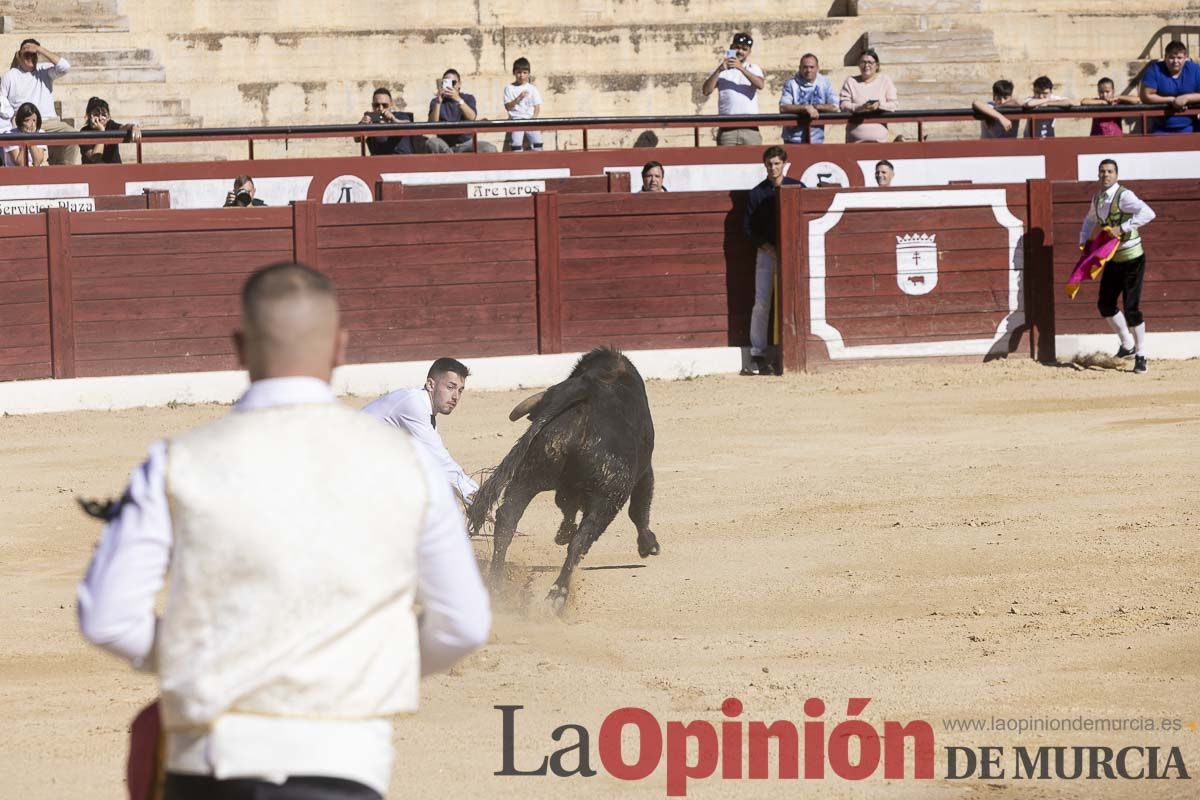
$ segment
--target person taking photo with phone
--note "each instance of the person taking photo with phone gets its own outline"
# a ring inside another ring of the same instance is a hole
[[[739,32],[734,35],[730,46],[714,70],[703,82],[701,90],[706,98],[718,89],[718,113],[723,116],[733,115],[758,114],[757,93],[765,87],[764,73],[760,66],[747,62],[753,46],[753,38],[747,32]],[[717,145],[762,145],[761,135],[757,127],[720,128],[717,137]]]
[[[436,93],[429,104],[428,122],[454,122],[473,121],[477,119],[477,104],[474,96],[462,91],[460,74],[454,69],[447,69],[437,84]],[[469,133],[462,134],[451,133],[438,136],[430,136],[425,139],[427,148],[430,153],[461,153],[474,151],[473,136]],[[493,144],[480,140],[478,144],[478,152],[497,152]]]

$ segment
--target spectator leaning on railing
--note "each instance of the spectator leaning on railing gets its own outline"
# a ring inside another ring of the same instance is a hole
[[[10,69],[0,78],[0,124],[11,124],[16,109],[23,103],[34,103],[39,110],[44,130],[50,132],[74,132],[71,127],[57,117],[53,94],[53,81],[69,72],[70,65],[67,59],[42,47],[36,39],[24,39],[14,55]],[[51,147],[50,152],[51,164],[74,164],[79,162],[79,148],[75,145]],[[39,57],[45,58],[48,63],[39,63]]]
[[[1142,102],[1150,104],[1167,103],[1177,110],[1184,110],[1188,105],[1200,104],[1200,66],[1189,60],[1187,47],[1181,41],[1171,41],[1165,48],[1163,59],[1149,64],[1143,75],[1139,95]],[[1153,129],[1153,133],[1182,133],[1200,130],[1200,123],[1192,116],[1171,116],[1157,122]]]
[[[858,64],[861,74],[845,79],[840,92],[840,110],[861,116],[877,114],[883,111],[895,111],[898,107],[897,90],[889,76],[880,74],[880,59],[875,49],[868,49],[861,54]],[[846,142],[887,142],[888,130],[886,123],[873,122],[861,119],[853,119],[847,124]]]
[[[765,87],[764,74],[760,67],[747,61],[753,46],[753,39],[748,33],[740,32],[734,35],[731,45],[715,69],[703,82],[701,89],[704,96],[708,97],[714,90],[718,90],[718,114],[722,116],[758,114],[757,92]],[[717,135],[717,145],[759,145],[763,142],[758,127],[721,128]]]
[[[1116,96],[1115,85],[1112,79],[1105,77],[1098,81],[1097,86],[1098,97],[1081,99],[1080,104],[1084,106],[1105,105],[1113,106],[1121,104],[1136,104],[1140,102],[1139,97],[1128,95]],[[1122,136],[1124,132],[1120,115],[1112,117],[1092,117],[1090,136]]]
[[[141,138],[141,130],[137,123],[118,123],[111,119],[109,104],[104,99],[93,97],[89,99],[86,111],[88,122],[80,131],[129,131],[132,142],[139,142]],[[81,146],[81,156],[83,164],[108,163],[121,163],[119,144],[98,144]]]
[[[810,52],[801,57],[797,74],[785,82],[779,102],[779,113],[807,116],[810,120],[816,120],[821,112],[837,112],[838,102],[828,78],[820,74],[818,57]],[[783,142],[790,144],[804,143],[803,126],[784,127],[782,134]],[[819,144],[824,142],[824,126],[811,125],[809,129],[809,143]]]
[[[1054,85],[1051,79],[1046,76],[1040,76],[1032,82],[1033,95],[1025,99],[1022,104],[1025,109],[1058,107],[1067,108],[1074,104],[1071,100],[1053,93]],[[1055,136],[1055,120],[1050,117],[1037,117],[1027,119],[1024,136],[1028,138],[1051,138]]]
[[[972,107],[976,114],[982,117],[980,135],[982,139],[1005,138],[1014,138],[1018,135],[1019,125],[1010,120],[1001,112],[1002,107],[1015,111],[1020,111],[1020,102],[1013,99],[1014,85],[1010,80],[1000,79],[993,84],[991,102],[974,101]]]
[[[2,158],[6,167],[21,166],[46,166],[48,162],[47,146],[43,144],[23,143],[6,146]],[[19,106],[13,118],[14,126],[5,133],[44,133],[42,127],[43,121],[38,107],[33,102],[26,102]]]

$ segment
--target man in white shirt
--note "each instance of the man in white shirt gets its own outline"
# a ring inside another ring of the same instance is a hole
[[[749,33],[739,32],[734,35],[731,46],[713,72],[707,77],[702,86],[702,94],[707,98],[714,90],[718,90],[718,112],[721,116],[758,114],[757,93],[765,87],[764,72],[758,65],[746,62],[754,43]],[[757,127],[720,128],[717,138],[717,145],[762,145],[761,135]]]
[[[404,429],[424,448],[443,472],[458,495],[468,504],[479,487],[465,472],[449,453],[436,429],[436,414],[451,414],[461,398],[469,372],[468,368],[458,360],[444,357],[436,360],[430,367],[424,387],[396,390],[380,397],[363,408],[363,412],[380,419],[392,426]]]
[[[379,798],[386,794],[393,767],[392,716],[416,710],[419,677],[447,668],[486,641],[491,620],[488,602],[456,505],[435,464],[404,432],[387,430],[336,400],[328,382],[346,347],[331,281],[310,268],[284,263],[258,271],[244,287],[242,326],[235,336],[239,357],[253,381],[230,415],[153,445],[110,516],[77,597],[80,628],[89,641],[159,676],[165,744],[165,799],[218,798]],[[155,597],[169,571],[164,612],[156,616]]]
[[[13,127],[13,116],[22,103],[31,102],[37,105],[42,117],[42,129],[47,132],[71,132],[75,130],[57,117],[53,94],[53,81],[69,72],[70,65],[67,59],[42,47],[36,39],[25,39],[15,53],[11,68],[0,77],[0,124],[5,129]],[[50,147],[50,164],[78,164],[80,160],[79,148],[76,144],[58,147]],[[44,58],[48,63],[39,63],[39,57]]]
[[[1131,191],[1118,183],[1118,165],[1113,159],[1103,159],[1098,168],[1099,190],[1093,197],[1081,229],[1079,240],[1081,249],[1099,229],[1107,229],[1120,238],[1118,248],[1104,267],[1099,288],[1098,310],[1121,340],[1116,358],[1135,357],[1134,373],[1143,374],[1147,372],[1147,359],[1145,351],[1145,322],[1139,307],[1145,269],[1145,259],[1139,229],[1155,219],[1155,212]],[[1124,313],[1118,309],[1117,300],[1123,300]]]

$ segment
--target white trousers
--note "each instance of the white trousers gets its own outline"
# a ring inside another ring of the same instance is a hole
[[[530,149],[543,149],[543,143],[540,131],[512,131],[510,134],[510,146],[513,151],[522,151],[525,142],[528,142]]]
[[[768,327],[770,316],[777,259],[775,247],[759,248],[756,254],[755,279],[755,299],[751,316],[750,335],[751,347],[750,352],[752,357],[763,355],[770,342]]]

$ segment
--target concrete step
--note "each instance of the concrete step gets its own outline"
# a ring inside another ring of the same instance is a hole
[[[115,84],[140,83],[164,83],[166,79],[166,69],[160,65],[98,66],[77,68],[73,65],[68,77],[64,79],[76,84],[100,84],[108,86]]]
[[[941,62],[995,61],[1000,56],[991,30],[918,30],[870,29],[865,35],[866,45],[877,50],[881,63],[886,67],[891,64],[926,64],[933,60]]]
[[[39,33],[53,33],[61,31],[129,31],[128,19],[122,15],[121,0],[89,0],[85,3],[78,0],[18,0],[14,2],[0,4],[0,14],[4,14],[3,34],[20,34],[40,39]]]
[[[137,48],[135,49],[120,49],[86,50],[74,51],[62,54],[70,59],[73,68],[84,68],[130,66],[158,66],[159,62],[152,50]]]
[[[885,16],[893,16],[899,14],[932,14],[965,13],[976,14],[981,11],[981,0],[850,0],[850,9],[856,17]]]

